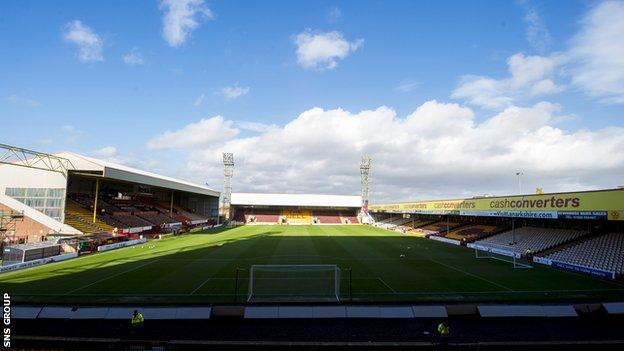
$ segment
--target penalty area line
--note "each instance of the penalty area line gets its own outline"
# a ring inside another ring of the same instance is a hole
[[[481,280],[496,286],[500,288],[502,288],[511,292],[515,292],[514,290],[508,287],[490,280],[472,273],[466,271],[448,264],[443,263],[431,258],[427,258],[431,261],[435,263],[464,274]]]
[[[202,287],[209,281],[211,280],[211,277],[208,278],[193,290],[189,295],[189,296],[194,294],[196,292]]]
[[[391,291],[392,291],[393,294],[397,294],[397,292],[381,278],[379,277],[376,278]]]
[[[69,295],[75,292],[94,285],[107,280],[124,274],[130,272],[148,265],[160,261],[158,260],[154,260],[129,269],[109,276],[103,278],[77,288],[69,291],[64,294],[65,295]]]

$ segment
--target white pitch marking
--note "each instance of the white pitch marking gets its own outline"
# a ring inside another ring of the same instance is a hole
[[[429,258],[429,260],[438,264],[457,271],[473,277],[487,282],[509,291],[514,292],[514,290],[501,284],[494,282],[490,280],[471,273],[453,266],[445,264],[434,259]]]
[[[390,290],[395,294],[396,294],[398,293],[381,278],[379,277],[376,278]]]
[[[192,291],[189,295],[192,295],[202,287],[209,281],[212,279],[210,277],[208,278]]]
[[[79,287],[68,292],[63,295],[68,295],[79,290],[86,288],[101,282],[118,276],[143,267],[148,265],[159,261],[160,260],[155,260],[143,264],[136,267],[131,268],[122,272],[117,273],[103,278],[89,284]]]

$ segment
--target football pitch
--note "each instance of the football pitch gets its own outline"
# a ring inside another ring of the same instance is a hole
[[[368,302],[489,301],[529,301],[614,299],[623,295],[624,285],[538,265],[530,269],[514,269],[510,263],[489,259],[475,259],[473,250],[425,239],[361,225],[313,226],[264,226],[258,225],[196,233],[150,241],[144,244],[0,275],[0,291],[9,292],[16,303],[78,303],[87,304],[110,303],[220,303],[245,302],[247,297],[249,268],[253,265],[337,265],[341,270],[340,297],[342,301]],[[238,268],[239,280],[234,279]],[[275,290],[282,289],[276,283]]]

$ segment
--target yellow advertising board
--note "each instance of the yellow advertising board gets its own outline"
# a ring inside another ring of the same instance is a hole
[[[612,189],[595,191],[515,196],[501,197],[490,197],[444,200],[381,204],[369,204],[369,211],[446,214],[448,213],[466,215],[490,215],[494,216],[498,214],[523,212],[528,213],[550,213],[555,215],[541,218],[579,218],[594,219],[594,217],[604,217],[610,220],[624,220],[624,189]]]

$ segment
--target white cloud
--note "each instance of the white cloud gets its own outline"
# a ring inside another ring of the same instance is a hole
[[[395,89],[396,90],[403,93],[411,92],[420,86],[420,83],[416,81],[407,80],[400,83]]]
[[[207,6],[203,0],[161,0],[160,7],[164,12],[163,21],[163,36],[168,45],[175,47],[179,46],[185,42],[190,34],[199,26],[199,22],[202,18],[207,19],[214,19],[214,14]]]
[[[110,162],[124,165],[134,167],[139,169],[162,173],[163,169],[158,169],[159,161],[152,158],[137,157],[131,154],[122,154],[113,146],[106,146],[91,152],[91,156],[103,160]]]
[[[196,107],[201,105],[202,104],[205,97],[205,94],[202,93],[201,95],[197,97],[193,104]]]
[[[537,9],[527,1],[523,1],[522,4],[526,11],[524,19],[526,26],[526,37],[530,45],[539,52],[543,52],[550,44],[552,40],[551,36]]]
[[[337,61],[345,58],[351,53],[361,47],[364,41],[363,39],[357,39],[351,42],[347,41],[344,37],[342,33],[336,31],[314,34],[307,31],[299,34],[295,37],[296,51],[298,62],[301,67],[308,69],[332,69],[337,67]]]
[[[229,100],[235,99],[245,95],[249,93],[250,89],[249,87],[241,87],[237,85],[230,87],[225,87],[219,90],[218,95],[220,95]]]
[[[566,51],[543,56],[527,56],[519,53],[510,57],[507,63],[511,77],[500,79],[489,77],[470,75],[462,77],[459,85],[452,94],[453,98],[464,99],[470,104],[491,109],[502,109],[523,98],[561,92],[565,86],[572,85],[603,103],[624,103],[624,38],[624,1],[604,1],[591,9],[583,18],[579,32],[573,37]],[[527,17],[529,22],[528,34],[535,33],[535,38],[539,43],[540,32],[542,37],[549,37],[546,30],[539,29],[539,14],[530,8]],[[566,83],[559,83],[555,79],[559,80],[566,79]],[[531,24],[538,27],[532,29]]]
[[[519,53],[508,58],[507,64],[510,74],[509,78],[497,79],[481,76],[467,75],[462,77],[459,85],[452,93],[452,98],[464,99],[471,104],[488,109],[500,109],[512,105],[517,99],[527,96],[531,96],[556,93],[563,90],[563,86],[557,85],[553,80],[556,68],[560,66],[566,59],[565,55],[556,54],[549,56],[529,56]]]
[[[122,58],[125,63],[131,65],[142,65],[144,64],[144,60],[141,54],[138,49],[138,48],[135,47],[130,51],[121,56],[123,57]]]
[[[271,129],[278,128],[278,126],[273,124],[267,124],[259,122],[240,121],[235,124],[241,129],[247,130],[249,131],[263,133],[268,131]]]
[[[33,107],[37,107],[41,106],[40,102],[36,100],[18,95],[16,94],[12,94],[5,97],[4,100],[10,103],[18,106]]]
[[[78,128],[72,125],[64,125],[61,127],[62,133],[62,141],[68,144],[74,144],[83,139],[86,135],[87,134]]]
[[[150,149],[183,149],[205,147],[213,145],[217,143],[221,143],[234,137],[240,132],[234,125],[234,121],[225,120],[221,115],[209,118],[205,118],[195,123],[188,124],[181,129],[174,131],[167,131],[160,135],[150,140],[147,145]]]
[[[573,38],[570,53],[576,64],[571,70],[573,84],[604,102],[609,103],[624,103],[624,20],[624,1],[605,1],[595,7],[583,18],[581,31]]]
[[[328,11],[327,17],[330,22],[335,22],[342,17],[342,13],[340,9],[337,7],[332,7],[329,12]]]
[[[248,138],[232,134],[216,143],[214,139],[221,127],[199,132],[196,124],[190,124],[174,137],[162,141],[166,146],[173,141],[188,140],[188,133],[195,131],[190,137],[193,142],[183,146],[188,154],[184,176],[203,183],[207,174],[209,184],[219,184],[222,178],[221,152],[234,152],[236,159],[235,191],[297,192],[359,194],[359,175],[358,166],[361,155],[370,154],[373,158],[373,197],[375,201],[464,196],[487,193],[504,194],[517,190],[515,172],[521,168],[525,174],[523,182],[525,189],[541,186],[548,191],[556,191],[618,185],[624,166],[624,154],[619,151],[624,147],[624,128],[613,127],[592,131],[585,130],[570,132],[555,127],[556,121],[563,117],[557,104],[542,102],[529,107],[511,106],[491,116],[478,116],[469,108],[433,100],[423,104],[405,118],[399,118],[393,110],[384,106],[354,113],[340,109],[326,110],[315,108],[305,111],[283,126],[274,126]],[[218,125],[227,124],[228,120],[220,120]]]
[[[87,26],[77,19],[64,25],[63,30],[63,36],[65,40],[78,46],[79,50],[78,57],[80,61],[85,62],[103,61],[104,60],[102,52],[103,43],[102,39]]]
[[[116,147],[112,146],[106,146],[101,148],[94,151],[93,153],[95,157],[108,159],[109,158],[114,157],[117,155],[117,151]]]

